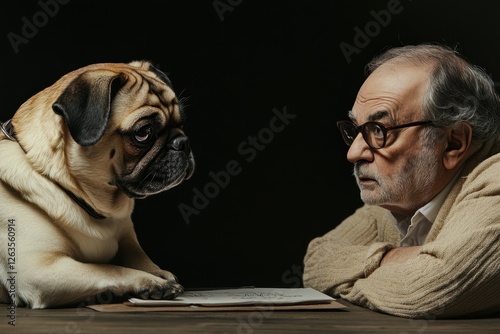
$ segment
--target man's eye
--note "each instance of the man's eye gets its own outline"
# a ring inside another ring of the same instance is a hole
[[[375,126],[373,130],[374,135],[378,137],[383,137],[384,132],[383,131],[379,126]]]

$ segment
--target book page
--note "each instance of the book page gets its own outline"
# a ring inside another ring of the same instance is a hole
[[[140,306],[196,305],[211,306],[236,305],[285,305],[306,303],[311,304],[328,303],[336,299],[311,288],[236,288],[234,289],[200,290],[201,291],[186,291],[173,300],[146,300],[134,298],[128,300],[135,305]]]

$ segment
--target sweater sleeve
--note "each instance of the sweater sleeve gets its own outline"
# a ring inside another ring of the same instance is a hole
[[[422,247],[420,254],[416,258],[404,263],[389,264],[378,268],[370,276],[356,280],[351,288],[341,291],[341,297],[354,303],[376,310],[404,317],[421,318],[447,318],[468,315],[483,315],[500,311],[500,182],[498,178],[500,171],[500,158],[497,157],[484,162],[464,180],[461,188],[451,204],[446,216],[435,222],[435,227],[440,229],[433,239]]]
[[[309,244],[304,260],[304,273],[303,277],[304,285],[337,297],[349,292],[357,280],[368,277],[377,268],[384,254],[395,246],[400,239],[395,227],[388,224],[381,224],[380,221],[387,221],[387,210],[372,206],[363,206],[334,229],[323,236],[313,239]]]

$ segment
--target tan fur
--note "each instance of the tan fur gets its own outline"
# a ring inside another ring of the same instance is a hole
[[[15,303],[33,308],[44,308],[76,303],[90,296],[109,291],[118,296],[128,295],[149,298],[172,298],[183,290],[172,273],[158,268],[140,248],[130,217],[134,206],[134,199],[130,198],[111,181],[133,171],[142,170],[141,156],[126,143],[121,133],[132,129],[139,120],[149,115],[155,115],[163,127],[170,126],[180,127],[181,118],[177,99],[173,91],[149,69],[150,63],[137,61],[129,64],[97,64],[88,66],[67,74],[54,84],[32,97],[19,108],[12,120],[18,143],[0,136],[0,246],[0,302],[11,303],[6,282],[8,277],[7,232],[8,219],[15,219],[15,273],[16,280]],[[82,76],[90,82],[99,80],[105,75],[122,75],[125,83],[111,101],[109,122],[104,133],[98,142],[89,146],[79,145],[71,136],[63,118],[54,112],[52,106],[74,79]],[[61,186],[79,196],[106,219],[93,218],[62,190]],[[171,188],[190,176],[190,170],[162,190]],[[108,264],[118,257],[120,265]]]

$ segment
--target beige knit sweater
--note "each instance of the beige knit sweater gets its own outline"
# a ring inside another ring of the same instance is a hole
[[[385,252],[399,245],[400,234],[388,216],[388,211],[376,206],[363,206],[334,229],[323,236],[311,241],[304,259],[304,285],[371,309],[403,317],[432,319],[468,315],[483,315],[500,311],[500,137],[488,142],[468,160],[455,184],[440,210],[418,257],[403,263],[378,266]]]

